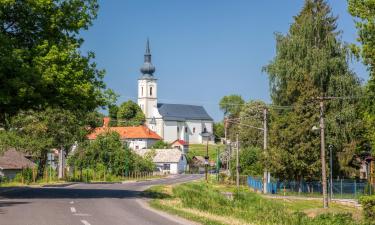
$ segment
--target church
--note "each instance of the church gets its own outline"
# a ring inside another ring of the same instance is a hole
[[[151,61],[151,54],[149,40],[147,40],[146,49],[144,57],[144,63],[140,70],[142,74],[138,81],[138,104],[145,115],[148,128],[155,132],[167,142],[171,143],[177,140],[182,140],[190,144],[199,144],[207,142],[214,143],[213,128],[213,120],[206,111],[203,106],[193,105],[159,103],[157,95],[157,80],[154,75],[155,69]]]

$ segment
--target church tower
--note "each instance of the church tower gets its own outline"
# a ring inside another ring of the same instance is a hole
[[[157,80],[154,76],[155,68],[151,62],[151,54],[150,49],[149,40],[147,39],[145,55],[144,56],[144,63],[140,70],[142,74],[138,81],[138,104],[142,110],[145,115],[146,119],[147,124],[153,117],[153,112],[157,105]]]

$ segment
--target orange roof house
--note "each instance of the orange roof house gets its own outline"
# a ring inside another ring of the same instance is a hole
[[[155,142],[162,139],[159,135],[145,126],[141,125],[142,126],[126,127],[110,127],[109,124],[110,118],[106,117],[103,120],[104,122],[102,127],[95,128],[87,137],[90,140],[95,140],[98,135],[108,132],[116,132],[120,135],[120,139],[127,141],[129,146],[134,149],[146,148],[150,147]]]

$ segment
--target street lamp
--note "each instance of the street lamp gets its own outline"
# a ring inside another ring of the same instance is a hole
[[[208,181],[208,168],[209,160],[208,151],[208,147],[209,137],[213,136],[212,135],[211,133],[207,132],[207,131],[205,128],[201,134],[202,138],[202,141],[204,137],[205,137],[207,141],[206,142],[206,148],[205,165],[205,179],[207,183]]]

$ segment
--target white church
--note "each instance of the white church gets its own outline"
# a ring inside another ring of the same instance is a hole
[[[154,76],[155,68],[151,62],[151,55],[149,43],[147,39],[146,50],[144,57],[144,63],[140,70],[142,74],[138,81],[138,104],[145,115],[146,119],[146,124],[151,130],[155,132],[167,142],[171,143],[176,140],[182,140],[190,144],[197,144],[204,143],[208,140],[210,143],[214,142],[213,129],[213,120],[202,106],[179,104],[172,104],[158,103],[157,92],[157,80]]]

